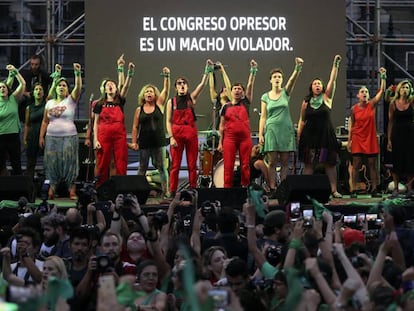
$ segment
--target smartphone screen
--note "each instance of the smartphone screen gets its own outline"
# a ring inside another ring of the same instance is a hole
[[[365,214],[363,213],[358,213],[357,217],[358,219],[359,224],[360,222],[364,222],[365,220]]]
[[[366,219],[369,223],[370,222],[376,221],[377,217],[378,217],[377,214],[366,214]]]
[[[215,309],[226,309],[229,303],[229,294],[227,290],[222,288],[214,288],[208,291],[208,295],[213,302]]]
[[[356,215],[344,215],[343,222],[349,224],[356,223],[357,217]]]
[[[303,210],[303,218],[306,220],[308,220],[312,218],[313,216],[313,210],[309,209],[305,209],[307,210]]]
[[[290,215],[291,221],[295,221],[299,219],[300,217],[300,210],[301,212],[300,202],[291,202],[290,205]]]

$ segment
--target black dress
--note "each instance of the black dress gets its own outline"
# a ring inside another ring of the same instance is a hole
[[[26,154],[28,158],[35,158],[43,152],[43,148],[42,150],[39,146],[39,138],[41,125],[43,118],[44,110],[45,106],[44,104],[36,105],[33,103],[29,105],[29,114],[30,130],[28,133]]]
[[[393,172],[399,175],[410,175],[414,174],[414,122],[413,124],[414,116],[414,108],[410,105],[407,109],[402,111],[395,108],[391,137],[392,147],[392,154]]]
[[[328,163],[336,166],[338,153],[338,145],[334,128],[333,127],[330,116],[330,108],[323,102],[320,107],[315,109],[311,107],[310,103],[307,103],[307,107],[305,113],[304,125],[299,142],[299,160],[307,164]]]

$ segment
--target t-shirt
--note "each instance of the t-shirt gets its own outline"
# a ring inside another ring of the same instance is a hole
[[[77,130],[74,122],[76,106],[76,102],[72,98],[72,96],[69,96],[60,102],[56,102],[56,99],[49,100],[46,104],[45,108],[47,112],[49,119],[49,123],[47,129],[46,136],[56,136],[60,137],[71,136],[77,135]]]
[[[18,104],[15,97],[11,94],[8,99],[4,99],[0,98],[0,135],[7,134],[15,134],[20,132],[20,124],[18,110]]]

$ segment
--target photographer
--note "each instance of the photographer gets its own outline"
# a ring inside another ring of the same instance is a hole
[[[156,260],[159,266],[159,274],[161,279],[168,274],[170,268],[166,261],[164,253],[161,251],[160,242],[160,232],[168,222],[168,216],[164,213],[156,212],[147,218],[147,217],[142,210],[135,195],[127,194],[128,195],[118,194],[116,199],[110,228],[111,231],[119,234],[123,230],[125,236],[129,236],[129,229],[123,216],[123,214],[130,213],[137,226],[148,244],[147,245],[150,255],[148,254],[147,249],[142,249],[142,253],[146,258],[151,257]],[[145,258],[139,258],[140,260]]]
[[[148,248],[146,242],[146,234],[149,230],[147,219],[145,218],[136,196],[129,194],[126,195],[122,194],[118,194],[115,200],[115,204],[111,206],[112,216],[110,226],[110,231],[114,233],[118,234],[122,237],[123,245],[121,252],[121,259],[126,262],[137,264],[142,261],[149,258]],[[133,225],[130,229],[124,216],[127,211],[132,218],[130,221]]]
[[[120,257],[122,245],[122,240],[121,236],[112,232],[108,231],[103,234],[100,243],[100,247],[102,255],[95,258],[97,262],[97,268],[98,272],[103,273],[111,272],[116,273],[117,277],[128,274],[135,275],[136,273],[136,265],[126,262],[121,261]]]
[[[11,263],[11,252],[9,247],[5,247],[0,250],[3,259],[2,266],[2,271],[3,277],[10,285],[25,286],[31,284],[40,284],[42,278],[43,262],[39,260],[35,259],[39,249],[40,243],[40,239],[36,231],[30,228],[22,228],[16,233],[17,245],[17,262]]]
[[[104,215],[102,210],[97,209],[96,205],[97,199],[97,193],[95,187],[95,183],[85,183],[79,193],[77,205],[78,210],[79,210],[83,220],[81,225],[87,225],[91,229],[95,229],[99,235],[103,233],[106,228],[106,223]]]
[[[112,216],[111,220],[110,227],[111,232],[118,233],[125,239],[131,233],[126,221],[126,218],[129,218],[135,222],[137,226],[144,234],[148,233],[149,229],[148,222],[139,204],[138,200],[136,196],[132,194],[118,194],[115,200],[115,204],[111,206]]]

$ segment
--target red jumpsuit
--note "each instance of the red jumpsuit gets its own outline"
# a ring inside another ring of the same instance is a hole
[[[98,171],[98,175],[100,178],[97,183],[98,187],[104,183],[107,179],[109,174],[109,166],[113,152],[117,176],[118,175],[126,175],[127,171],[127,162],[128,158],[126,129],[124,123],[124,113],[121,105],[105,102],[104,105],[97,105],[93,112],[99,113],[98,136],[98,140],[102,148],[97,151],[96,158]]]
[[[237,150],[239,153],[241,169],[241,185],[246,188],[250,183],[250,157],[252,146],[251,134],[248,110],[247,105],[249,104],[246,98],[244,99],[233,106],[230,102],[224,106],[221,114],[225,119],[223,146],[224,170],[224,188],[229,188],[233,186],[234,168],[236,154]]]
[[[186,150],[187,164],[189,175],[189,179],[190,187],[196,188],[197,184],[197,167],[196,165],[198,153],[198,133],[195,121],[195,116],[192,107],[192,103],[190,98],[186,96],[185,97],[181,96],[180,100],[181,104],[177,102],[177,97],[172,98],[172,126],[171,128],[173,137],[177,143],[176,147],[170,146],[170,151],[172,163],[170,169],[170,192],[176,192],[178,185],[178,176],[181,164],[184,147]]]

